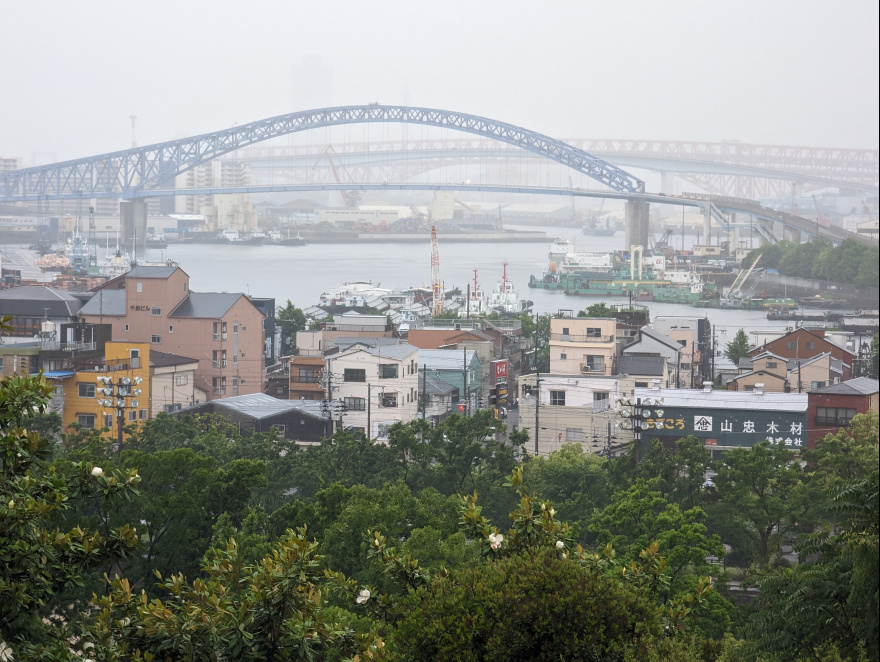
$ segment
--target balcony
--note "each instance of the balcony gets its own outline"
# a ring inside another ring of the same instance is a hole
[[[564,342],[589,343],[600,344],[606,344],[615,342],[615,336],[611,335],[603,336],[565,334],[551,333],[549,338],[552,340]]]
[[[315,375],[311,376],[295,375],[290,375],[290,383],[309,384],[317,384],[322,381],[322,377]]]
[[[227,367],[227,360],[215,360],[211,362],[214,369],[218,369]]]
[[[611,403],[610,399],[606,399],[600,400],[593,400],[592,405],[592,412],[603,412],[611,410]]]
[[[226,388],[224,387],[213,387],[212,390],[212,394],[215,395],[225,395],[226,393]]]
[[[223,341],[227,340],[227,334],[228,333],[224,332],[222,333],[214,333],[213,332],[212,337],[214,341]]]
[[[604,364],[581,364],[580,369],[582,373],[605,373],[605,368]]]

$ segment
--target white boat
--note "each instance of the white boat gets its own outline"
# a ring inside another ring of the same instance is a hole
[[[490,313],[495,312],[501,314],[519,314],[527,310],[531,307],[531,302],[525,301],[520,299],[519,294],[513,283],[507,276],[506,272],[507,262],[504,261],[502,278],[494,289],[490,294],[488,300],[488,308]]]
[[[550,246],[548,256],[551,263],[560,263],[572,249],[570,240],[565,238],[557,237]]]

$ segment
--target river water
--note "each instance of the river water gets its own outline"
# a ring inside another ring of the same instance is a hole
[[[300,309],[317,304],[322,293],[347,281],[369,281],[386,288],[431,287],[430,244],[427,237],[425,243],[371,244],[316,244],[304,246],[249,246],[198,244],[172,244],[163,251],[150,251],[147,259],[174,258],[191,278],[191,290],[245,292],[257,297],[274,297],[278,306],[289,300]],[[530,274],[540,275],[547,269],[549,244],[556,235],[576,241],[578,250],[606,252],[623,249],[623,231],[612,237],[582,236],[576,228],[536,228],[516,228],[547,231],[547,241],[531,243],[443,243],[442,233],[439,237],[440,271],[446,287],[458,287],[464,292],[477,269],[481,288],[488,293],[502,277],[503,262],[507,262],[507,275],[519,290],[520,298],[533,300],[536,313],[554,313],[562,309],[576,311],[603,299],[588,297],[571,297],[559,292],[527,288]],[[791,322],[769,321],[763,311],[700,309],[680,304],[648,303],[651,317],[659,315],[708,317],[716,329],[716,339],[720,348],[730,341],[739,328],[750,330],[790,327]],[[607,298],[608,303],[627,303],[626,299]]]

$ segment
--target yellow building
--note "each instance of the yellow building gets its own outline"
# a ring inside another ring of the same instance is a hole
[[[72,423],[78,423],[86,429],[107,427],[115,439],[118,434],[118,413],[122,413],[123,426],[145,420],[149,417],[150,369],[150,344],[119,341],[106,342],[104,363],[89,370],[76,371],[71,377],[63,380],[63,406],[62,420],[65,428]]]
[[[550,372],[558,374],[589,374],[609,376],[615,374],[615,361],[617,345],[617,320],[609,318],[568,318],[551,318],[549,346],[550,350]]]

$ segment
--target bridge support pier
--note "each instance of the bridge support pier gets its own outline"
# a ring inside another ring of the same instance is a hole
[[[787,226],[783,226],[783,238],[797,244],[800,244],[802,240],[801,231]]]
[[[634,245],[649,246],[649,203],[638,200],[628,200],[625,206],[625,244],[628,251]]]
[[[675,195],[675,178],[674,173],[667,171],[661,171],[661,180],[660,191],[665,194],[670,195]]]
[[[702,243],[706,245],[711,244],[711,236],[712,220],[711,213],[708,207],[707,207],[702,210],[703,218],[703,222]]]
[[[138,201],[120,201],[120,211],[121,241],[124,248],[128,250],[134,246],[133,259],[144,259],[146,252],[147,218],[147,201],[136,200]]]

